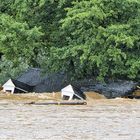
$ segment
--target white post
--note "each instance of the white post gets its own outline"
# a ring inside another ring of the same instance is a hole
[[[72,100],[73,96],[73,95],[72,93],[69,97],[69,100]]]
[[[14,87],[11,91],[12,95],[13,94],[15,89]]]

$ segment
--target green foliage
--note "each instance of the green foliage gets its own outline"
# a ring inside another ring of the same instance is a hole
[[[5,56],[8,59],[12,59],[13,62],[17,63],[18,59],[17,58],[21,57],[26,59],[27,61],[32,62],[32,60],[35,56],[36,58],[35,50],[40,48],[40,44],[39,40],[42,34],[40,31],[40,28],[35,27],[31,29],[29,28],[27,23],[26,22],[22,23],[19,22],[14,19],[10,16],[5,14],[1,14],[0,17],[1,18],[0,25],[1,26],[0,31],[0,52],[2,52]]]
[[[23,0],[0,0],[0,54],[4,54],[0,63],[0,81],[4,81],[1,78],[15,76],[27,67],[43,67],[49,72],[54,72],[63,71],[71,75],[72,78],[76,78],[95,77],[100,80],[107,78],[119,78],[140,79],[140,40],[139,36],[140,32],[140,0],[65,0]]]
[[[65,34],[65,38],[63,38],[67,43],[61,48],[54,48],[51,50],[51,54],[49,61],[51,61],[52,69],[59,70],[63,70],[67,72],[71,73],[71,75],[80,78],[88,76],[93,76],[98,78],[96,79],[102,80],[106,77],[119,78],[127,78],[134,79],[139,77],[140,71],[140,41],[139,37],[140,31],[140,2],[136,0],[111,0],[85,0],[73,2],[73,6],[71,8],[67,8],[67,13],[66,18],[61,20],[63,33]]]
[[[4,81],[9,75],[9,77],[18,75],[20,71],[24,71],[27,66],[32,66],[36,67],[40,66],[39,62],[39,58],[43,51],[42,38],[43,34],[44,35],[42,31],[41,26],[37,25],[34,25],[30,26],[29,22],[26,20],[25,11],[28,12],[28,8],[32,8],[27,5],[28,1],[24,1],[24,4],[23,2],[19,0],[13,1],[14,0],[7,1],[1,0],[0,3],[0,53],[2,53],[4,57],[4,58],[0,63],[0,81]]]
[[[15,65],[12,61],[5,59],[7,58],[2,58],[0,65],[0,83],[3,84],[3,82],[7,81],[10,77],[15,77],[20,74],[20,73],[25,71],[29,66],[22,60],[22,59],[21,57],[18,61],[21,63],[17,66],[19,67],[15,67]]]

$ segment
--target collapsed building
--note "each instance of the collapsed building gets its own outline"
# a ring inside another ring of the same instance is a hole
[[[66,75],[62,74],[64,73],[47,74],[43,74],[42,70],[38,68],[31,68],[29,69],[19,76],[16,80],[18,80],[19,81],[27,84],[34,87],[33,90],[35,92],[41,93],[46,92],[55,92],[60,91],[63,87],[67,85],[68,83]]]
[[[123,97],[132,94],[133,91],[136,90],[137,86],[139,83],[132,81],[120,80],[112,81],[114,80],[109,80],[105,83],[106,82],[99,82],[94,79],[89,78],[81,80],[71,81],[69,77],[68,79],[68,76],[62,72],[51,74],[42,74],[42,70],[38,68],[30,68],[18,77],[17,76],[16,81],[18,81],[31,87],[33,93],[34,92],[40,93],[47,92],[57,92],[59,91],[68,85],[71,84],[77,87],[80,87],[80,89],[82,92],[89,91],[94,91],[104,95],[104,96],[108,98]]]
[[[61,93],[62,99],[67,100],[77,99],[80,100],[85,100],[86,98],[85,94],[83,94],[85,93],[81,91],[80,88],[73,85],[69,85],[65,87],[61,90]]]
[[[33,86],[31,86],[27,84],[14,79],[9,79],[3,86],[4,93],[5,92],[11,92],[12,94],[15,93],[26,93],[34,91],[33,90]]]

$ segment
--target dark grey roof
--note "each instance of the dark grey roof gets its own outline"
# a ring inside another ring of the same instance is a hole
[[[19,88],[28,92],[32,92],[33,88],[34,87],[29,85],[14,79],[11,79],[16,88]]]
[[[104,83],[100,82],[92,84],[85,86],[81,86],[82,91],[93,91],[103,94],[105,97],[110,98],[123,97],[127,95],[132,94],[132,92],[136,89],[137,83],[132,81],[121,80],[117,80],[115,81],[111,80],[108,82]]]
[[[66,75],[65,75],[61,72],[62,73],[46,74],[42,74],[42,70],[39,68],[31,68],[27,70],[16,79],[17,80],[21,82],[25,83],[31,86],[34,86],[33,92],[41,92],[39,93],[45,92],[60,91],[63,87],[67,85],[66,80]]]
[[[75,93],[75,96],[78,95],[77,98],[80,98],[78,97],[79,95],[82,99],[86,99],[86,95],[81,91],[79,87],[72,85],[71,85]]]
[[[40,83],[42,78],[41,73],[41,69],[37,68],[31,68],[27,70],[22,74],[21,73],[21,77],[20,75],[16,80],[20,81],[21,82],[25,83],[31,86],[34,86]]]
[[[56,92],[59,91],[65,86],[68,84],[66,81],[67,78],[65,77],[67,76],[62,73],[53,73],[55,74],[51,74],[47,76],[47,75],[42,78],[41,82],[35,86],[34,91],[37,92],[41,92],[39,93],[46,92],[54,92],[52,91]]]

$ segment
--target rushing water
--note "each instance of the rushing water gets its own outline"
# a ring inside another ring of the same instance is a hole
[[[87,105],[79,106],[71,106],[49,105],[43,106],[31,105],[27,105],[11,103],[7,103],[1,102],[0,105],[0,140],[58,140],[56,139],[63,140],[140,140],[140,100],[129,100],[115,99],[113,100],[97,100],[93,101]]]

